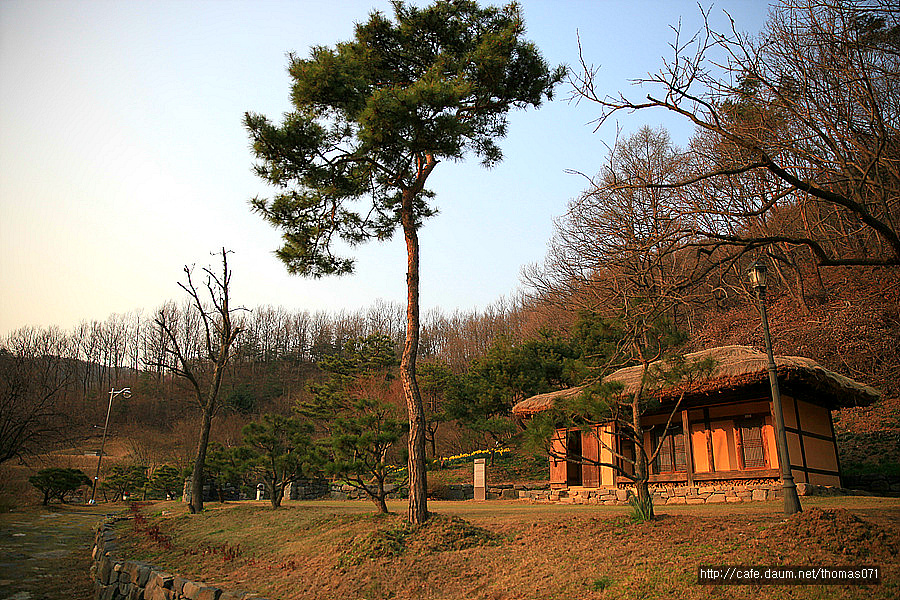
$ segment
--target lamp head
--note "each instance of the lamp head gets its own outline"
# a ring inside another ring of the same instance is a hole
[[[767,268],[767,264],[759,259],[750,265],[748,272],[751,288],[761,293],[766,292]]]

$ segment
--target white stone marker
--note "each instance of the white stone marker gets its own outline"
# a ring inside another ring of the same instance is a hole
[[[486,499],[486,459],[482,458],[474,459],[474,500],[483,501]]]

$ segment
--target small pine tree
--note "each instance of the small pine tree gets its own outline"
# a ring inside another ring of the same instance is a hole
[[[58,498],[60,502],[64,502],[67,495],[81,487],[91,485],[91,481],[83,471],[70,468],[54,468],[41,469],[37,474],[29,476],[29,482],[36,488],[43,493],[43,505],[48,505],[51,498]]]

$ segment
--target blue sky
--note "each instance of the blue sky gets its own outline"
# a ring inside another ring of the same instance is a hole
[[[355,310],[378,299],[404,303],[406,262],[402,238],[356,247],[357,271],[355,275],[314,280],[290,276],[271,252],[279,246],[279,233],[249,211],[248,199],[271,192],[251,173],[252,158],[241,118],[246,110],[277,118],[289,109],[286,52],[306,55],[311,45],[329,45],[352,37],[352,26],[375,8],[390,14],[390,3],[380,0],[196,1],[3,0],[0,4],[0,335],[24,325],[73,327],[77,322],[140,309],[150,312],[166,300],[182,297],[177,284],[185,264],[210,264],[210,254],[223,246],[233,250],[234,301],[248,307],[268,304],[301,310]],[[520,267],[543,259],[554,221],[584,187],[584,180],[566,171],[596,173],[619,127],[625,135],[645,124],[668,126],[675,143],[685,144],[692,129],[664,114],[625,115],[594,133],[597,106],[567,102],[568,87],[557,89],[557,99],[539,109],[511,114],[509,136],[500,143],[506,159],[492,170],[482,169],[477,160],[439,165],[428,182],[441,212],[421,230],[422,307],[448,311],[481,308],[518,289]],[[698,4],[688,1],[522,1],[528,32],[550,63],[578,66],[578,35],[587,61],[601,66],[601,86],[610,93],[642,94],[628,81],[659,69],[673,39],[672,25],[693,34],[701,24]],[[765,2],[735,0],[711,4],[713,23],[727,24],[726,9],[741,31],[759,32],[768,14]]]

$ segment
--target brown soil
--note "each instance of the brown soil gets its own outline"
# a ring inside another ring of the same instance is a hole
[[[758,539],[764,544],[771,540],[777,542],[783,553],[806,555],[813,539],[817,548],[822,552],[850,560],[865,559],[876,561],[890,561],[895,559],[900,551],[900,530],[894,525],[880,526],[856,516],[845,509],[829,509],[813,508],[796,515],[762,533]]]

